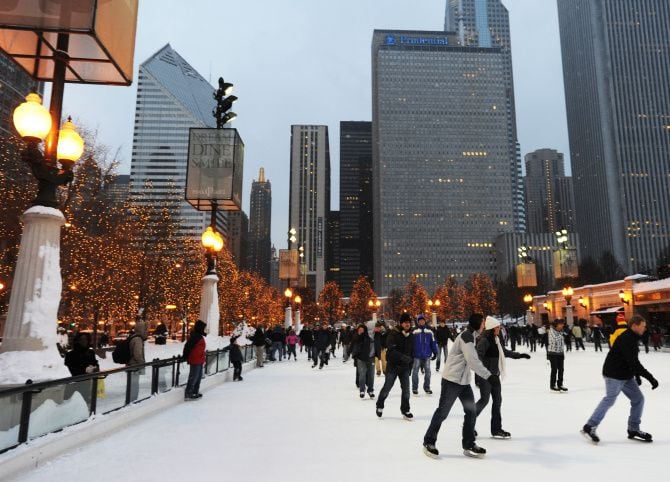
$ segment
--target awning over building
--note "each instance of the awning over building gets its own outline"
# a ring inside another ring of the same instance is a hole
[[[591,312],[590,315],[601,315],[612,314],[616,314],[619,312],[624,312],[624,308],[625,307],[622,306],[618,307],[613,307],[605,308],[595,311]]]

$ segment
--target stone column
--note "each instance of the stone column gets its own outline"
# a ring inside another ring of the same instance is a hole
[[[62,282],[60,267],[60,228],[65,222],[64,216],[58,209],[41,206],[33,206],[20,217],[24,225],[18,258],[12,284],[8,313],[3,334],[3,342],[0,348],[0,384],[13,383],[24,383],[28,378],[36,381],[70,376],[56,348],[57,315],[61,296]]]
[[[295,313],[295,325],[294,327],[296,334],[300,332],[301,328],[301,311],[299,310],[298,309]]]
[[[284,328],[287,329],[291,326],[292,326],[292,309],[290,305],[285,308],[285,313]]]
[[[216,274],[209,274],[203,277],[203,281],[200,308],[200,314],[199,318],[207,324],[207,332],[210,337],[220,337],[219,326],[220,315],[219,308],[219,303],[217,287],[219,279]]]

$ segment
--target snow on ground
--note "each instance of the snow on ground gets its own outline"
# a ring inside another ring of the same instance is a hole
[[[509,360],[503,388],[503,427],[514,435],[511,440],[491,440],[488,431],[490,411],[486,410],[478,419],[479,443],[489,451],[483,460],[464,457],[459,440],[463,416],[458,402],[443,425],[437,443],[441,453],[439,460],[428,459],[422,452],[421,442],[439,398],[439,378],[433,369],[433,395],[412,396],[413,423],[402,420],[399,410],[400,387],[396,386],[387,400],[383,420],[376,419],[374,401],[359,399],[351,361],[343,365],[340,356],[322,370],[312,369],[301,353],[298,362],[279,362],[245,373],[242,383],[225,383],[207,392],[201,401],[185,403],[50,462],[16,479],[21,482],[55,480],[104,482],[122,480],[142,481],[233,480],[311,481],[376,480],[402,481],[466,476],[468,481],[515,480],[569,481],[589,478],[591,482],[622,480],[634,474],[638,479],[659,478],[667,471],[665,459],[670,445],[670,428],[666,413],[670,398],[670,353],[640,354],[641,362],[659,379],[661,386],[653,392],[646,380],[642,388],[647,400],[641,428],[655,435],[652,445],[626,439],[627,399],[622,395],[598,429],[602,442],[597,447],[586,442],[578,432],[603,395],[604,384],[600,375],[604,354],[582,351],[567,353],[565,384],[570,390],[566,395],[548,392],[549,367],[541,351],[530,360]],[[375,378],[377,394],[384,378]]]

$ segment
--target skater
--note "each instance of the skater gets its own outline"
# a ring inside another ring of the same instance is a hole
[[[491,409],[491,423],[490,427],[492,437],[507,439],[511,437],[510,433],[502,429],[501,414],[501,405],[502,401],[501,390],[501,382],[505,376],[505,358],[520,359],[530,359],[530,355],[509,350],[500,344],[500,320],[488,315],[485,322],[485,331],[476,343],[477,354],[482,363],[492,374],[497,376],[493,384],[475,374],[475,382],[480,391],[480,398],[476,404],[476,416],[478,417],[492,397],[493,403]]]
[[[578,351],[581,346],[581,349],[585,351],[585,348],[583,342],[583,331],[581,326],[577,323],[575,323],[572,328],[572,334],[575,340],[575,351]]]
[[[563,337],[564,321],[561,319],[555,319],[551,327],[547,333],[547,358],[550,362],[551,367],[550,378],[550,389],[554,392],[568,392],[567,388],[563,386],[564,360],[564,341]]]
[[[461,401],[465,415],[462,431],[462,447],[466,456],[477,457],[483,457],[487,451],[475,444],[475,433],[476,409],[473,392],[470,383],[472,369],[478,375],[492,384],[499,382],[497,376],[491,374],[479,359],[475,350],[475,338],[481,331],[483,327],[483,314],[472,314],[469,318],[468,327],[456,338],[447,358],[442,376],[442,386],[439,404],[433,415],[423,441],[424,453],[430,457],[437,458],[439,453],[435,445],[440,427],[448,415],[457,397]]]
[[[438,347],[438,354],[436,360],[436,371],[439,372],[442,359],[442,355],[444,352],[444,360],[445,362],[448,354],[448,349],[447,345],[449,340],[454,341],[454,338],[449,328],[446,324],[445,320],[441,320],[438,322],[438,326],[435,331],[435,336]]]
[[[594,347],[596,352],[601,351],[602,353],[602,349],[601,342],[602,344],[603,335],[602,331],[600,327],[596,325],[594,325],[591,329],[592,336],[592,340],[594,344]]]
[[[305,325],[301,330],[299,335],[301,342],[302,346],[304,346],[308,357],[308,361],[311,361],[313,356],[314,337],[314,333],[310,325]]]
[[[376,348],[374,342],[370,337],[367,329],[364,324],[357,325],[355,340],[351,347],[351,355],[357,367],[358,385],[361,399],[365,398],[366,388],[369,398],[374,400],[374,365],[373,361],[376,354]]]
[[[339,335],[339,339],[342,346],[343,354],[343,363],[346,363],[350,357],[352,345],[352,340],[354,332],[350,326],[343,324]]]
[[[255,330],[254,334],[250,339],[254,347],[256,356],[256,367],[260,368],[264,367],[264,359],[266,344],[266,336],[263,331],[262,326],[259,325]]]
[[[322,369],[324,365],[328,365],[329,357],[330,334],[325,324],[321,326],[317,325],[314,337],[313,363],[312,368],[316,367],[319,363],[319,369]]]
[[[378,377],[386,374],[387,354],[387,339],[388,331],[384,321],[378,321],[374,328],[374,341],[376,346],[379,346],[378,355],[374,359],[376,374]]]
[[[413,344],[411,328],[411,318],[406,312],[401,315],[399,325],[390,331],[387,337],[387,364],[386,369],[385,382],[377,400],[376,407],[376,413],[378,417],[382,417],[384,407],[384,403],[390,392],[395,382],[396,378],[399,379],[401,388],[401,402],[400,409],[404,419],[409,420],[413,420],[413,415],[410,411],[409,377],[413,360]]]
[[[431,374],[430,365],[430,361],[436,359],[438,355],[437,343],[434,338],[434,333],[430,328],[426,326],[426,321],[423,314],[419,314],[417,318],[417,325],[413,332],[413,340],[414,346],[413,351],[414,355],[412,377],[412,393],[418,396],[419,374],[419,369],[423,372],[424,377],[423,388],[425,393],[429,395],[433,393],[430,387]]]
[[[206,323],[200,320],[197,320],[188,340],[184,346],[182,358],[189,364],[189,374],[185,392],[185,401],[195,400],[203,396],[199,392],[200,382],[202,378],[202,372],[205,361],[205,351],[206,347],[205,334]]]
[[[631,406],[627,424],[627,432],[628,438],[645,442],[652,442],[652,435],[639,430],[644,403],[644,397],[639,387],[641,383],[641,376],[649,381],[654,391],[660,383],[640,364],[638,357],[639,350],[638,345],[646,329],[646,321],[640,316],[636,315],[629,321],[629,328],[617,337],[606,357],[602,371],[605,382],[606,394],[582,429],[582,434],[594,443],[598,443],[600,440],[596,433],[596,429],[614,403],[621,392],[630,400]]]
[[[234,368],[233,373],[233,381],[244,381],[241,375],[242,369],[242,365],[243,357],[240,348],[239,344],[237,342],[239,336],[232,336],[230,339],[230,344],[224,348],[224,351],[229,351],[229,359]]]
[[[294,330],[290,328],[287,336],[285,341],[288,349],[288,360],[290,360],[292,354],[295,362],[297,360],[296,347],[299,339]]]

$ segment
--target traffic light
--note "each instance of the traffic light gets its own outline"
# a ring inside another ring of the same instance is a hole
[[[233,84],[225,82],[221,76],[219,79],[219,89],[212,95],[217,102],[216,108],[212,113],[216,120],[218,129],[224,128],[223,126],[237,117],[237,114],[231,111],[232,105],[238,98],[233,95],[228,95],[232,92]]]

